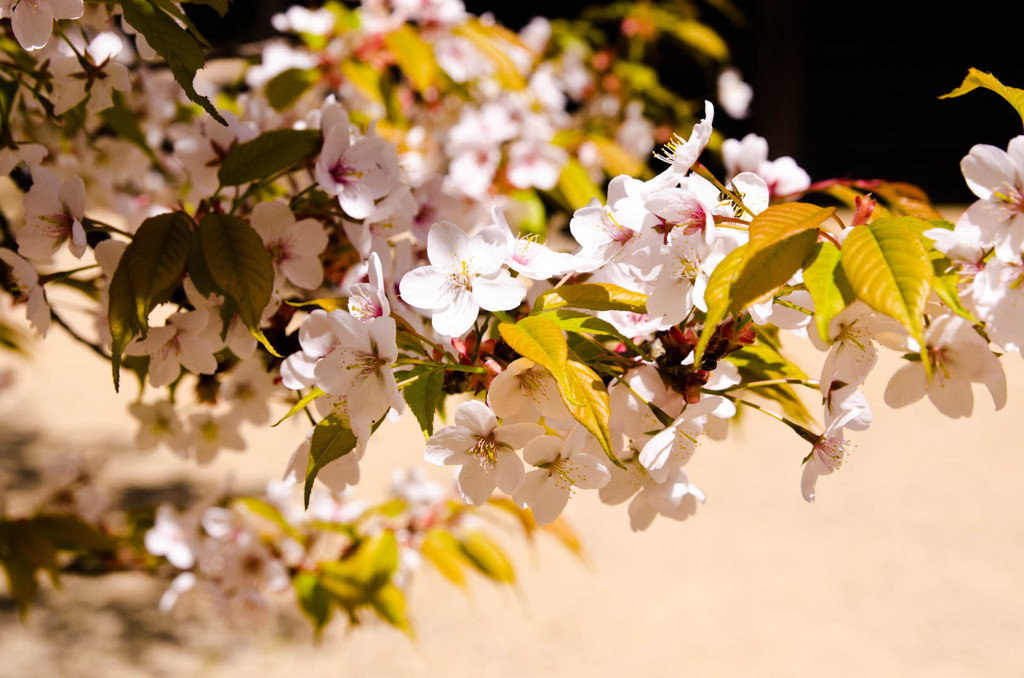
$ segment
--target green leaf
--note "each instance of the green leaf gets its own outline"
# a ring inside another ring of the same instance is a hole
[[[431,45],[422,39],[414,28],[404,22],[399,29],[387,33],[384,37],[384,43],[395,58],[396,62],[416,91],[422,93],[434,84],[439,68]]]
[[[320,79],[319,71],[313,69],[289,68],[270,79],[265,86],[265,94],[270,105],[277,111],[284,111],[292,107],[299,98],[314,84]]]
[[[49,540],[57,549],[72,551],[112,551],[116,546],[114,541],[95,527],[77,517],[62,515],[40,515],[30,520],[31,527]]]
[[[359,93],[368,99],[383,105],[385,102],[381,86],[382,75],[380,71],[367,64],[351,59],[345,59],[340,66],[341,72],[347,82],[354,86]]]
[[[292,406],[287,413],[271,426],[275,427],[304,409],[315,400],[321,396],[325,395],[324,391],[318,387],[314,387],[310,392],[301,398],[296,404]]]
[[[353,432],[335,414],[330,414],[318,423],[314,430],[312,437],[309,461],[307,466],[304,490],[304,505],[307,509],[314,480],[321,469],[329,463],[350,453],[357,447],[358,440]]]
[[[940,300],[951,310],[975,325],[979,324],[978,319],[965,307],[960,298],[959,285],[961,281],[960,273],[954,267],[951,260],[940,252],[931,247],[930,240],[926,240],[926,244],[929,248],[929,254],[932,260],[934,276],[933,281],[933,288]]]
[[[858,297],[876,311],[893,317],[903,325],[925,350],[923,331],[923,314],[934,276],[932,262],[919,234],[921,221],[911,217],[881,219],[853,228],[844,242],[841,255],[841,265],[852,288]]]
[[[227,300],[235,304],[242,321],[252,334],[274,355],[280,357],[263,334],[260,325],[263,311],[270,301],[273,287],[274,273],[271,257],[259,235],[244,219],[229,215],[211,213],[202,219],[197,230],[198,237],[206,267],[214,284],[223,292]]]
[[[14,107],[14,101],[19,88],[19,83],[15,80],[0,79],[0,144],[6,145],[13,141],[13,137],[10,129],[9,122],[10,115]]]
[[[605,198],[603,193],[590,177],[587,171],[577,160],[570,158],[561,171],[558,182],[558,188],[573,210],[586,206],[593,200],[603,203]]]
[[[449,533],[439,528],[432,528],[425,536],[420,547],[421,554],[435,566],[438,571],[448,580],[461,587],[465,587],[466,581],[462,568],[464,554],[458,541]]]
[[[218,171],[218,178],[222,185],[229,186],[241,185],[253,181],[264,180],[284,170],[295,167],[318,154],[322,145],[321,133],[317,130],[278,129],[265,132],[250,141],[234,145],[228,151]]]
[[[144,133],[139,124],[137,115],[129,109],[124,96],[120,91],[114,91],[112,97],[113,105],[99,112],[99,114],[105,124],[109,127],[120,137],[138,146],[152,161],[157,162],[157,158],[154,152],[149,146]]]
[[[516,352],[548,370],[557,383],[563,403],[574,418],[597,438],[609,459],[618,466],[623,466],[612,451],[609,429],[610,409],[608,393],[600,377],[585,364],[570,359],[567,342],[562,332],[551,319],[541,315],[525,317],[517,323],[500,323],[499,328],[500,335]]]
[[[514,569],[505,553],[489,538],[480,532],[473,531],[467,534],[458,540],[463,553],[473,567],[487,577],[498,582],[512,584],[515,580],[515,574]]]
[[[687,20],[674,22],[669,32],[683,44],[717,61],[727,61],[729,57],[729,49],[724,40],[710,27],[697,21]]]
[[[970,68],[966,77],[960,86],[952,91],[939,97],[940,99],[958,97],[979,88],[985,88],[996,93],[1013,106],[1024,122],[1024,90],[1003,85],[1000,81],[991,74],[983,72],[975,68]]]
[[[814,302],[816,327],[823,341],[830,342],[829,328],[832,319],[845,308],[852,299],[853,293],[840,265],[840,250],[830,242],[823,242],[818,244],[810,262],[804,269],[804,283]]]
[[[731,292],[732,283],[745,263],[746,253],[749,243],[738,247],[728,254],[716,267],[709,278],[705,293],[705,301],[707,309],[703,328],[697,344],[694,350],[694,364],[700,365],[703,354],[718,325],[727,316],[732,305]]]
[[[726,359],[736,365],[743,383],[780,379],[807,379],[807,375],[796,365],[783,356],[779,349],[766,334],[758,332],[758,342],[737,351]],[[804,403],[792,386],[785,383],[754,388],[748,390],[770,400],[777,402],[789,418],[799,423],[810,425],[814,421]]]
[[[406,605],[405,594],[399,587],[392,583],[380,588],[370,600],[370,604],[374,610],[382,619],[398,629],[409,632],[411,627],[406,612]]]
[[[331,598],[329,591],[321,585],[320,579],[317,575],[310,572],[299,572],[292,580],[300,610],[313,622],[315,635],[318,637],[332,616]]]
[[[223,125],[227,125],[226,121],[219,113],[207,97],[201,96],[194,88],[193,81],[197,71],[205,66],[205,59],[199,42],[166,13],[147,0],[121,0],[124,20],[141,34],[152,48],[165,59],[175,79],[184,90],[189,99],[203,107],[211,116]]]
[[[176,212],[152,217],[143,222],[126,248],[112,277],[109,287],[108,322],[112,339],[112,365],[115,390],[119,390],[119,370],[124,351],[130,341],[137,336],[145,337],[148,330],[148,315],[153,308],[169,298],[184,273],[192,237],[192,221],[185,213]]]
[[[599,311],[606,310],[615,310],[646,314],[646,295],[626,289],[610,283],[583,283],[562,286],[548,291],[539,296],[534,305],[533,313],[564,307],[568,307]]]
[[[821,208],[812,204],[794,202],[770,207],[754,217],[749,226],[749,243],[742,266],[730,286],[730,306],[734,312],[740,311],[752,302],[781,289],[797,270],[801,268],[813,252],[817,238],[817,227],[836,212],[834,208]]]
[[[401,374],[403,380],[418,377],[415,381],[408,383],[402,390],[403,397],[416,417],[425,438],[429,438],[433,434],[434,426],[434,416],[443,397],[444,371],[441,366],[427,365],[419,365],[410,370]]]
[[[600,336],[611,337],[621,342],[635,352],[640,354],[644,353],[632,341],[616,329],[611,323],[582,312],[564,309],[558,309],[543,314],[543,317],[549,318],[563,331]]]

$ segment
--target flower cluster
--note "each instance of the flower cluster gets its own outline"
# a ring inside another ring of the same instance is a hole
[[[879,181],[812,181],[791,157],[770,160],[766,141],[754,135],[720,142],[725,175],[717,178],[702,161],[718,140],[713,102],[698,106],[666,91],[635,62],[543,19],[514,34],[487,17],[471,17],[458,0],[365,2],[358,8],[290,9],[274,26],[296,39],[268,42],[259,60],[204,82],[195,79],[202,51],[177,5],[83,7],[72,2],[23,0],[0,5],[20,46],[0,45],[12,76],[0,78],[12,93],[0,134],[0,168],[19,186],[23,218],[3,225],[0,251],[9,293],[41,336],[54,322],[110,360],[116,389],[127,372],[138,379],[138,449],[162,448],[202,465],[224,450],[245,451],[243,428],[304,414],[311,423],[264,501],[217,498],[179,513],[168,505],[129,529],[67,546],[38,525],[53,547],[111,552],[110,543],[145,543],[134,565],[159,569],[162,557],[177,574],[162,606],[193,590],[208,590],[231,616],[250,619],[289,583],[318,628],[339,608],[354,622],[367,606],[395,626],[405,626],[400,585],[422,557],[451,577],[466,562],[496,581],[511,581],[507,563],[473,526],[474,507],[500,507],[529,529],[556,523],[575,491],[595,490],[605,504],[626,503],[632,530],[646,529],[657,516],[684,521],[706,497],[685,469],[703,442],[726,436],[740,407],[761,411],[798,433],[802,495],[813,502],[818,478],[841,468],[849,447],[847,431],[864,431],[874,416],[862,391],[883,345],[907,359],[890,379],[884,400],[895,408],[928,396],[941,412],[955,418],[972,413],[974,383],[985,383],[998,409],[1006,403],[1006,383],[994,347],[1017,352],[1024,341],[1016,307],[1024,258],[1024,136],[1007,149],[975,146],[961,167],[978,200],[954,226],[913,186]],[[398,478],[393,501],[374,509],[341,499],[374,449],[374,432],[408,410],[424,434],[426,462],[454,468],[458,502],[414,476]],[[646,5],[601,11],[640,49],[679,16]],[[742,117],[749,96],[708,30],[698,44],[720,73],[721,110]],[[45,293],[62,284],[89,294],[92,328],[70,322]],[[817,379],[781,354],[786,335],[809,338],[823,355]],[[821,397],[820,427],[798,396],[799,387]],[[34,573],[50,562],[15,563]],[[159,53],[171,69],[146,65]]]

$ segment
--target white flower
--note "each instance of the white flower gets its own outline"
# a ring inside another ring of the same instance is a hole
[[[86,251],[86,238],[83,223],[85,204],[85,184],[79,176],[71,176],[62,182],[46,168],[36,167],[32,171],[33,185],[24,197],[26,223],[17,236],[19,254],[29,259],[48,260],[64,242],[68,242],[71,253],[80,259]]]
[[[374,202],[390,193],[398,181],[400,172],[397,155],[393,146],[372,134],[353,140],[353,133],[346,114],[342,111],[337,120],[332,120],[330,126],[324,129],[325,141],[315,168],[316,178],[322,189],[329,194],[337,196],[340,206],[353,219],[365,219],[374,212]]]
[[[135,438],[136,448],[140,450],[153,450],[160,442],[165,442],[173,449],[181,447],[183,443],[182,439],[183,427],[173,404],[169,401],[165,400],[150,404],[134,403],[129,406],[129,411],[139,422],[140,426]]]
[[[491,381],[487,394],[487,402],[497,416],[516,421],[536,422],[542,415],[546,419],[570,418],[561,399],[556,382],[547,370],[526,358],[519,358],[511,363]]]
[[[77,19],[82,16],[84,9],[83,0],[3,0],[0,4],[0,18],[11,17],[13,29],[16,39],[23,48],[30,51],[42,48],[47,44],[52,34],[54,21],[62,19]]]
[[[10,267],[10,274],[14,292],[19,300],[26,302],[26,312],[28,321],[42,337],[46,336],[51,320],[51,313],[44,289],[38,283],[38,274],[33,265],[9,249],[0,248],[0,259]]]
[[[571,270],[573,265],[573,258],[570,254],[555,251],[531,237],[514,237],[503,213],[499,207],[495,206],[491,210],[492,224],[484,229],[489,235],[493,233],[493,240],[504,241],[507,252],[507,265],[522,275],[533,280],[546,280],[553,277],[563,275]]]
[[[656,178],[656,183],[663,187],[670,185],[685,176],[697,161],[711,137],[714,114],[714,105],[709,101],[705,101],[705,117],[694,126],[688,139],[683,139],[676,135],[667,143],[663,151],[656,156],[672,166]]]
[[[215,348],[203,334],[211,315],[205,310],[174,313],[163,327],[150,327],[147,337],[128,347],[129,355],[150,355],[149,380],[154,387],[167,386],[178,377],[182,366],[194,374],[213,374],[217,368],[217,361],[214,355]]]
[[[735,412],[735,407],[732,402],[719,396],[706,396],[697,403],[688,405],[678,417],[666,428],[652,437],[643,447],[637,459],[656,482],[664,482],[671,470],[684,466],[695,451],[703,435],[707,415],[717,412],[720,417],[731,417]]]
[[[491,311],[502,311],[517,308],[527,293],[522,282],[513,278],[503,266],[506,256],[505,243],[480,236],[471,239],[457,226],[449,222],[441,222],[432,227],[428,236],[427,253],[431,265],[411,270],[403,276],[400,283],[400,293],[403,301],[419,309],[433,311],[432,322],[435,331],[446,336],[458,337],[469,330],[477,318],[480,308]]]
[[[259,234],[271,256],[275,272],[274,289],[280,289],[285,279],[300,288],[310,290],[319,287],[323,280],[323,268],[319,256],[328,245],[328,237],[322,224],[315,219],[309,218],[296,221],[294,214],[284,201],[276,200],[271,202],[260,202],[253,210],[251,216],[251,226]]]
[[[404,410],[404,402],[397,388],[391,366],[397,359],[396,326],[394,319],[380,317],[364,323],[345,311],[338,310],[327,314],[325,319],[336,340],[336,346],[315,365],[314,374],[317,385],[327,393],[344,397],[347,403],[352,431],[360,440],[369,436],[371,425],[381,417],[389,407],[400,413]]]
[[[742,140],[728,139],[722,142],[722,154],[727,173],[731,177],[744,172],[752,172],[763,178],[772,196],[790,194],[805,190],[810,186],[811,180],[807,172],[798,166],[793,158],[784,156],[772,161],[768,160],[768,145],[765,139],[755,134],[748,134]]]
[[[599,459],[582,451],[589,435],[583,427],[577,427],[564,439],[556,436],[544,435],[531,441],[524,449],[524,460],[537,468],[527,473],[523,486],[515,496],[515,500],[522,506],[529,506],[537,523],[542,525],[552,522],[561,514],[568,502],[572,487],[584,489],[598,489],[607,484],[610,478],[609,471]]]
[[[387,297],[380,259],[374,251],[370,255],[367,268],[369,277],[369,283],[357,283],[351,286],[349,291],[348,308],[350,313],[361,321],[366,322],[379,317],[389,317],[391,313],[390,304]]]
[[[542,190],[551,190],[556,186],[563,167],[568,160],[568,153],[562,148],[540,140],[523,139],[515,142],[510,145],[506,175],[510,184],[521,189],[536,187]]]
[[[523,423],[499,426],[497,418],[492,410],[479,401],[468,401],[459,406],[454,415],[454,425],[436,431],[427,442],[425,459],[432,464],[460,466],[458,489],[467,502],[477,505],[485,503],[496,487],[511,496],[520,489],[524,480],[523,462],[515,452],[532,440],[543,434],[543,427],[536,424]]]
[[[734,68],[729,68],[724,70],[719,74],[717,82],[718,98],[721,106],[730,117],[737,119],[746,118],[749,114],[750,103],[753,97],[753,88],[743,80],[738,70]]]
[[[980,200],[971,205],[961,219],[976,225],[979,230],[982,245],[995,247],[996,257],[1008,263],[1019,263],[1024,242],[1024,136],[1018,136],[1009,142],[1007,151],[988,145],[975,145],[961,162],[961,170],[970,189]]]
[[[109,108],[113,102],[114,90],[125,92],[131,90],[131,75],[126,66],[112,59],[123,49],[120,37],[113,33],[105,32],[97,36],[87,47],[86,52],[94,70],[88,73],[84,72],[77,57],[65,57],[53,60],[50,67],[53,90],[51,97],[55,114],[61,115],[71,109],[88,96],[87,110],[93,113]]]
[[[978,318],[985,322],[986,330],[993,342],[1008,350],[1020,352],[1024,346],[1024,286],[1020,283],[1024,273],[1024,267],[1019,262],[1013,265],[993,257],[985,266],[984,270],[975,276],[971,289],[971,293]]]
[[[228,449],[243,452],[247,447],[238,429],[242,419],[233,413],[226,415],[218,415],[206,409],[189,415],[190,428],[184,438],[183,447],[195,461],[202,465],[210,463],[220,449]]]
[[[610,482],[600,489],[600,499],[606,504],[615,505],[633,497],[628,509],[632,531],[646,530],[658,514],[674,520],[681,521],[696,513],[697,502],[704,502],[705,494],[689,481],[681,467],[671,470],[663,482],[655,482],[636,460],[626,460],[626,469],[612,468]]]
[[[193,515],[181,516],[169,505],[160,505],[156,511],[154,527],[147,532],[144,538],[145,547],[151,554],[165,557],[171,564],[180,569],[190,569],[195,563],[196,526]]]
[[[899,369],[892,377],[885,391],[885,401],[892,407],[901,407],[919,400],[926,394],[939,411],[952,418],[971,416],[973,405],[972,383],[983,383],[988,388],[996,408],[1001,409],[1006,403],[1007,392],[1006,379],[1000,362],[990,349],[988,344],[974,329],[969,322],[958,316],[946,315],[934,321],[928,330],[926,337],[927,356],[931,364],[931,381],[927,379],[924,366],[920,361],[910,362]]]

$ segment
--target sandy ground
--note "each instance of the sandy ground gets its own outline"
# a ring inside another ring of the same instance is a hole
[[[25,626],[17,621],[9,600],[0,595],[0,677],[203,676],[398,676],[729,675],[1024,676],[1024,462],[1017,428],[1024,412],[1024,363],[1015,355],[1007,360],[1011,404],[999,413],[979,390],[973,419],[954,421],[939,415],[926,401],[899,413],[882,405],[883,377],[894,361],[883,362],[866,388],[876,411],[873,428],[854,437],[858,446],[841,472],[820,480],[818,504],[810,507],[799,497],[800,462],[807,446],[784,427],[750,417],[746,429],[726,443],[705,442],[687,470],[709,497],[693,519],[681,524],[659,518],[647,533],[631,533],[624,506],[608,508],[586,494],[577,497],[566,512],[590,555],[585,565],[547,538],[531,550],[516,538],[506,538],[520,578],[517,589],[501,589],[477,579],[467,595],[424,568],[410,594],[417,641],[383,626],[348,630],[337,620],[316,647],[304,622],[289,615],[257,635],[228,630],[198,602],[165,617],[155,610],[162,585],[131,574],[97,582],[68,578],[62,592],[47,587]],[[26,456],[74,451],[111,457],[105,473],[114,485],[164,487],[196,477],[208,488],[232,472],[239,487],[256,489],[279,473],[302,431],[292,428],[248,430],[253,449],[243,455],[223,453],[212,470],[199,474],[164,452],[144,456],[130,450],[131,427],[125,408],[135,394],[131,387],[117,397],[110,386],[109,366],[63,338],[57,328],[28,364],[2,355],[0,365],[15,365],[18,381],[0,396],[0,429],[8,471]],[[382,489],[391,464],[417,461],[422,440],[409,420],[383,428],[366,458],[365,489]]]

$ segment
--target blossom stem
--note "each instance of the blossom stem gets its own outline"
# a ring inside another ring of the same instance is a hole
[[[818,380],[811,379],[789,378],[764,380],[737,384],[718,391],[709,391],[709,392],[723,395],[731,391],[786,384],[801,384],[811,388],[817,389],[821,385]]]
[[[456,371],[481,374],[486,372],[486,368],[479,366],[464,365],[456,363],[450,364],[446,364],[423,360],[407,358],[403,358],[394,363],[394,366],[411,365],[423,365],[434,366],[449,371]]]
[[[738,404],[741,404],[761,412],[786,425],[804,440],[814,444],[821,440],[821,435],[815,433],[785,417],[763,407],[757,404],[729,394],[724,392],[716,392],[710,391],[708,392],[718,394]]]
[[[72,328],[51,308],[50,313],[51,317],[55,323],[61,327],[74,339],[102,357],[107,361],[111,361],[111,356],[106,353],[99,345],[93,343],[79,334],[77,331]]]

